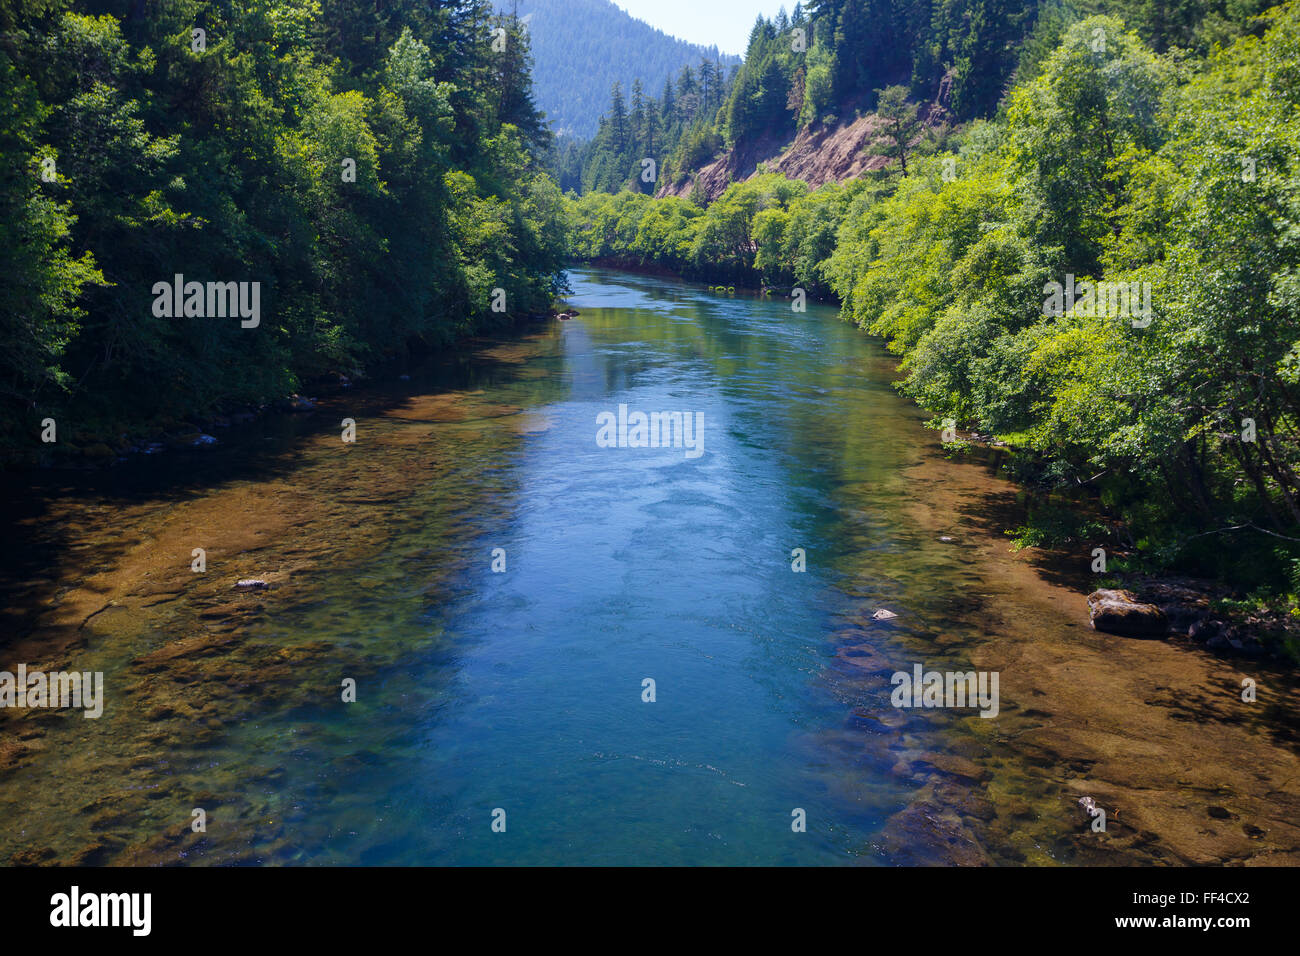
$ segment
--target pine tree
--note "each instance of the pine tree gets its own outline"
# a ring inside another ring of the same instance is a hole
[[[669,127],[673,124],[675,117],[676,104],[673,86],[671,80],[666,80],[664,86],[663,92],[660,99],[660,113],[665,127]]]
[[[907,157],[911,154],[913,142],[921,130],[916,104],[907,102],[907,88],[896,84],[879,92],[877,112],[883,122],[883,126],[866,148],[874,154],[898,159],[902,175],[907,176]]]
[[[495,69],[494,83],[498,89],[497,116],[499,122],[511,124],[519,128],[534,151],[543,151],[550,146],[551,134],[533,100],[532,73],[533,64],[529,35],[515,12],[494,17],[495,26],[505,30],[504,48],[496,52],[493,62]]]
[[[633,82],[632,91],[630,121],[630,137],[633,149],[637,152],[643,152],[643,146],[645,139],[646,111],[642,87],[640,79],[636,78]]]
[[[621,155],[626,153],[630,144],[627,111],[620,83],[615,82],[611,91],[611,103],[608,121],[608,129],[612,146],[617,154]]]
[[[682,68],[677,81],[677,97],[681,113],[686,123],[690,122],[694,117],[699,109],[699,102],[698,87],[694,72],[690,66],[686,65]]]
[[[700,91],[701,109],[707,114],[712,112],[717,84],[716,70],[712,62],[706,59],[701,61],[699,70],[700,80]]]

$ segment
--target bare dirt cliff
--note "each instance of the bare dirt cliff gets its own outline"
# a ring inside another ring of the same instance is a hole
[[[757,172],[759,164],[765,164],[767,170],[805,181],[815,187],[834,181],[843,181],[854,178],[866,171],[882,168],[890,161],[884,157],[867,155],[864,149],[873,136],[880,120],[874,113],[836,126],[809,127],[800,130],[792,142],[780,143],[770,138],[762,138],[741,148],[730,150],[678,185],[665,183],[655,195],[688,196],[696,183],[708,203],[717,198],[731,182],[748,179]]]
[[[892,160],[878,155],[869,155],[867,148],[883,121],[873,112],[833,125],[812,126],[801,129],[792,141],[782,141],[772,136],[766,136],[728,151],[677,184],[665,182],[655,196],[689,196],[697,184],[704,202],[713,202],[730,183],[751,178],[762,164],[767,170],[805,181],[815,188],[830,182],[841,182],[855,178],[864,173],[885,167]],[[931,128],[947,123],[951,80],[949,76],[944,80],[934,101],[920,106],[923,126]]]

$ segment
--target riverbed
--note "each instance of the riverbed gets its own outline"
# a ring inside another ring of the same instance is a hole
[[[1005,532],[1024,517],[1021,495],[986,454],[948,459],[921,411],[895,391],[896,361],[827,306],[711,292],[701,286],[607,270],[572,270],[574,318],[475,342],[409,376],[324,397],[314,410],[221,430],[216,447],[133,459],[102,471],[40,473],[10,480],[0,667],[104,673],[104,716],[47,708],[0,710],[0,862],[65,864],[611,864],[620,865],[1300,863],[1300,697],[1293,674],[1263,662],[1215,658],[1199,647],[1102,635],[1088,628],[1089,553],[1013,552]],[[996,717],[969,706],[895,707],[895,673],[922,669],[999,676]],[[676,441],[597,440],[602,415],[690,415],[699,454]],[[1104,833],[1077,803],[1086,795],[1107,812]],[[1258,700],[1241,700],[1244,679],[1256,681]],[[355,442],[343,441],[343,418],[355,421]]]

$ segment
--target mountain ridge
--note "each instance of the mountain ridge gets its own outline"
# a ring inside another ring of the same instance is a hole
[[[533,76],[535,101],[557,135],[589,140],[597,131],[600,118],[609,107],[611,86],[618,82],[626,93],[637,79],[648,95],[658,94],[666,81],[674,79],[684,66],[695,67],[703,57],[730,66],[739,64],[743,58],[674,37],[636,18],[607,0],[494,0],[495,9],[507,13],[514,11],[526,22],[534,61]]]

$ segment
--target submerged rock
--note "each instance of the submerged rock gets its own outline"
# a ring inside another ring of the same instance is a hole
[[[269,583],[262,579],[241,579],[236,584],[234,588],[244,590],[257,590],[266,589],[270,587]]]
[[[1130,591],[1110,589],[1101,589],[1090,594],[1087,599],[1092,626],[1095,630],[1123,636],[1142,637],[1162,637],[1168,632],[1168,623],[1165,615],[1156,605],[1140,603]]]
[[[895,613],[884,608],[880,608],[873,612],[872,617],[874,620],[881,621],[893,620],[899,616]]]
[[[978,783],[991,778],[991,773],[969,758],[953,754],[936,753],[928,755],[917,762],[923,765],[928,765],[945,774],[970,783]]]
[[[991,863],[988,854],[960,819],[931,803],[919,801],[889,818],[883,831],[881,847],[892,864],[913,866],[982,866]]]

